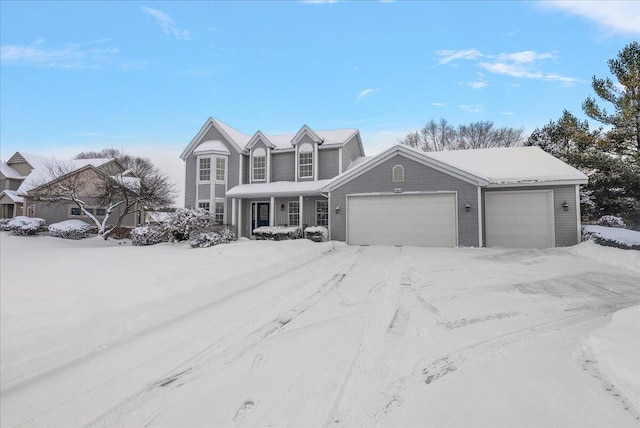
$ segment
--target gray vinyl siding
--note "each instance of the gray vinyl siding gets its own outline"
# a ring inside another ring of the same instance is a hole
[[[2,177],[4,178],[0,178],[0,191],[5,190],[17,190],[19,187],[23,180],[19,180],[7,178]]]
[[[304,134],[298,143],[297,145],[299,146],[300,144],[309,143],[313,145],[316,143],[308,136],[310,135]]]
[[[318,179],[320,180],[333,178],[339,174],[339,149],[328,149],[322,150],[322,146],[319,147],[318,155],[319,169],[318,173],[319,175]]]
[[[240,184],[248,184],[249,182],[249,173],[250,165],[249,156],[245,155],[242,155],[243,159],[243,179],[242,177],[243,182]],[[231,188],[231,186],[228,187]]]
[[[482,196],[482,202],[484,208],[485,204],[485,194],[492,191],[515,191],[538,190],[553,190],[553,200],[555,235],[555,246],[570,246],[578,243],[577,204],[574,184],[567,186],[543,186],[515,187],[484,189]],[[566,201],[569,207],[568,211],[564,211],[562,204]],[[485,234],[483,231],[483,239],[485,239]],[[485,227],[483,219],[483,229]]]
[[[290,152],[282,153],[272,152],[271,162],[272,160],[272,181],[295,181],[295,152]]]
[[[215,198],[224,198],[226,194],[226,185],[224,184],[216,184],[215,187]]]
[[[346,241],[346,194],[392,192],[397,188],[402,188],[402,192],[417,191],[427,192],[444,191],[457,191],[458,231],[458,246],[479,246],[477,187],[471,184],[429,167],[400,155],[397,155],[344,184],[331,192],[329,210],[331,233],[331,240]],[[401,183],[392,181],[392,168],[398,164],[403,165],[405,172],[405,181]],[[465,206],[467,202],[471,207],[471,211],[466,213]],[[341,207],[340,213],[334,212],[337,206]]]
[[[196,201],[197,199],[196,195],[197,189],[196,181],[197,167],[197,160],[194,155],[190,155],[185,161],[185,208],[193,208],[197,205]]]
[[[352,161],[359,157],[364,156],[360,148],[358,141],[357,136],[353,136],[342,148],[343,153],[342,156],[342,171],[346,171],[347,168]]]

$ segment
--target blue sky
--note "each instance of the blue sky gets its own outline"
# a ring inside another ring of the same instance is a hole
[[[37,2],[1,0],[0,5],[0,156],[5,160],[17,150],[65,158],[84,150],[114,147],[151,158],[175,176],[180,166],[178,155],[210,115],[250,135],[259,129],[268,133],[294,132],[304,124],[316,129],[360,128],[368,155],[392,145],[407,132],[418,129],[429,119],[445,118],[455,125],[488,119],[498,126],[522,127],[528,132],[560,117],[565,108],[579,115],[582,101],[592,93],[591,76],[609,77],[606,61],[640,35],[640,7],[637,2],[320,2],[168,2]]]

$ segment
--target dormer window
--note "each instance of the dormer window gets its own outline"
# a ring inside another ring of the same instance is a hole
[[[264,181],[266,178],[266,150],[262,148],[258,148],[253,151],[252,158],[252,165],[253,163],[252,172],[252,177],[253,181]]]
[[[313,149],[312,145],[308,143],[304,143],[298,147],[298,156],[299,178],[313,178]]]
[[[403,182],[405,181],[404,172],[404,167],[401,165],[395,165],[392,170],[392,181],[395,182]]]

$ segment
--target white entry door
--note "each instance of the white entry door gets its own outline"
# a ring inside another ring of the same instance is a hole
[[[525,248],[547,248],[555,246],[555,234],[553,204],[553,190],[548,190],[532,191],[493,191],[485,193],[485,211],[486,247]]]
[[[356,245],[392,245],[446,247],[453,247],[457,245],[457,223],[456,194],[451,192],[445,193],[419,194],[365,195],[348,195],[347,200],[347,227],[348,243]]]

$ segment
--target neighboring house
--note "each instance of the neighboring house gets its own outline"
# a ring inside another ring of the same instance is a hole
[[[1,184],[4,189],[0,194],[0,208],[3,218],[9,218],[21,215],[44,218],[46,225],[70,219],[79,219],[93,225],[92,221],[81,211],[75,203],[63,201],[50,202],[38,197],[45,194],[48,187],[56,184],[61,179],[51,177],[51,166],[61,162],[55,159],[43,157],[20,152],[16,152],[7,162],[1,164]],[[104,159],[74,159],[63,163],[70,171],[64,178],[71,177],[85,183],[91,183],[97,178],[116,173],[123,173],[124,169],[116,159],[102,158]],[[91,185],[84,185],[83,189],[86,193],[79,196],[87,205],[88,210],[94,214],[101,221],[106,215],[106,207],[100,206],[91,195]],[[126,216],[123,226],[134,226],[138,224],[140,215],[132,213]],[[118,216],[114,215],[109,219],[109,223],[116,221]]]
[[[214,119],[209,119],[180,156],[186,163],[186,206],[209,209],[219,215],[220,221],[237,226],[240,236],[251,236],[254,228],[269,225],[307,226],[318,225],[328,227],[331,239],[359,245],[405,245],[451,247],[455,246],[537,248],[572,245],[580,241],[579,185],[587,183],[587,176],[536,147],[501,148],[425,153],[403,145],[397,145],[372,158],[365,158],[358,130],[314,131],[304,125],[296,134],[267,135],[259,131],[250,137]]]

